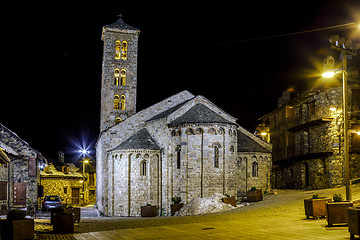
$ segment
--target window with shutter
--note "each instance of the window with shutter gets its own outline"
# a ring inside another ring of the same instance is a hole
[[[0,200],[7,200],[7,182],[5,181],[0,181]]]
[[[28,161],[28,176],[31,177],[35,177],[36,175],[36,159],[34,158],[30,158]]]

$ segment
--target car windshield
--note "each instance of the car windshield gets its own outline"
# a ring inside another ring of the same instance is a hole
[[[45,201],[60,201],[59,197],[57,196],[47,196],[45,199]]]

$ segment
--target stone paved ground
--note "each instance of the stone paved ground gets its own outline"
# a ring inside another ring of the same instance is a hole
[[[222,213],[197,216],[181,217],[159,217],[147,219],[141,218],[83,218],[80,223],[75,225],[75,234],[62,234],[36,233],[36,239],[277,239],[323,239],[340,240],[350,239],[347,226],[326,227],[327,223],[325,219],[314,220],[306,218],[304,214],[303,199],[310,197],[315,193],[325,196],[331,197],[334,193],[341,193],[345,196],[345,189],[343,187],[335,189],[315,190],[303,191],[305,190],[279,190],[277,195],[268,195],[264,197],[264,201],[252,204],[253,205]],[[360,199],[360,186],[358,183],[353,190],[353,199]],[[37,223],[37,227],[40,225],[45,223]]]

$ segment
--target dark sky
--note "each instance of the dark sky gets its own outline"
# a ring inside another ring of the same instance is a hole
[[[2,55],[4,62],[0,87],[0,122],[15,132],[47,158],[55,158],[59,150],[65,151],[65,158],[71,158],[78,145],[93,145],[99,133],[99,125],[102,49],[101,32],[103,26],[116,21],[120,11],[125,22],[141,30],[139,41],[138,83],[137,110],[143,109],[185,89],[196,95],[202,95],[236,118],[240,125],[253,132],[258,118],[277,107],[277,99],[289,86],[300,92],[313,84],[319,73],[322,60],[331,53],[337,60],[338,54],[329,48],[328,37],[335,33],[360,41],[360,33],[352,26],[278,37],[273,36],[310,30],[353,22],[360,22],[360,1],[353,0],[269,1],[195,1],[147,1],[97,1],[75,6],[73,2],[56,1],[56,4],[12,3],[3,8],[2,25]]]

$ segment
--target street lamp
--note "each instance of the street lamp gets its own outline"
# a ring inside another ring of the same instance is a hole
[[[347,75],[348,77],[347,68],[347,55],[354,56],[357,54],[357,47],[352,47],[352,41],[342,38],[338,35],[332,35],[329,39],[330,45],[331,43],[331,48],[340,51],[342,60],[342,69],[338,69],[329,71],[323,74],[322,76],[327,78],[331,78],[337,73],[342,73],[343,79],[343,107],[344,127],[343,125],[344,131],[344,159],[345,171],[346,193],[346,200],[350,201],[352,200],[351,191],[350,179],[349,170],[349,144],[348,121],[348,96]]]

